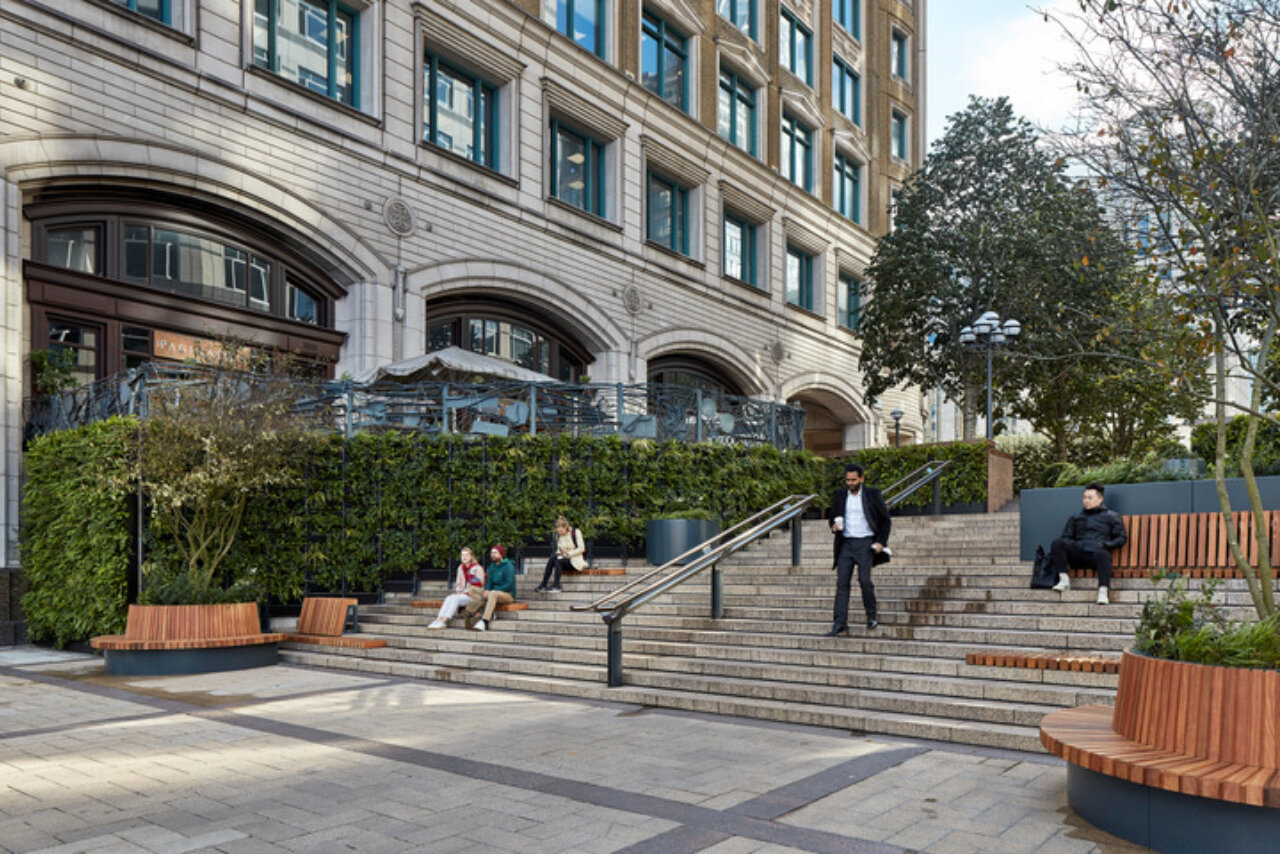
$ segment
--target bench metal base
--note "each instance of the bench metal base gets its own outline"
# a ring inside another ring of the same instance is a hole
[[[1255,806],[1172,792],[1105,775],[1068,763],[1068,802],[1080,816],[1099,828],[1123,839],[1168,854],[1250,854],[1269,849],[1280,836],[1280,809]]]
[[[278,643],[268,643],[243,646],[196,649],[162,650],[104,650],[106,674],[118,676],[151,676],[193,674],[246,669],[278,664]]]

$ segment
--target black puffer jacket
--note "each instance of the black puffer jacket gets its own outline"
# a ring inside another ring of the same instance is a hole
[[[1103,505],[1092,509],[1086,509],[1070,517],[1064,528],[1062,539],[1070,541],[1083,551],[1099,551],[1119,548],[1127,542],[1127,534],[1120,516]]]

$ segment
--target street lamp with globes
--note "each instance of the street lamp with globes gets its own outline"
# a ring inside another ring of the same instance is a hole
[[[963,346],[973,348],[985,348],[987,353],[986,406],[986,439],[991,440],[993,436],[992,405],[992,355],[995,348],[1009,343],[1021,334],[1022,328],[1019,321],[1009,318],[1002,321],[996,312],[988,310],[970,325],[960,330],[959,341]]]
[[[903,410],[896,408],[891,411],[890,415],[895,422],[894,447],[900,447],[900,423],[905,414]]]

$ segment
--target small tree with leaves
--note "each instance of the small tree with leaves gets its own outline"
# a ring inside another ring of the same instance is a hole
[[[297,423],[292,411],[296,391],[285,377],[268,372],[266,360],[236,343],[225,343],[201,365],[192,364],[185,379],[155,387],[148,396],[149,415],[140,428],[137,473],[153,517],[154,559],[146,564],[144,597],[151,601],[192,604],[252,598],[255,590],[250,578],[228,579],[222,572],[223,562],[236,540],[248,501],[259,492],[294,483],[296,468],[286,464],[290,449],[297,446]]]

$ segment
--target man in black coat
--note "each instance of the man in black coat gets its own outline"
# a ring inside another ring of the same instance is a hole
[[[834,536],[835,566],[837,581],[832,628],[827,636],[835,636],[848,631],[848,610],[853,568],[857,565],[859,582],[868,628],[873,629],[878,626],[877,606],[871,570],[876,557],[885,553],[891,529],[891,520],[886,503],[878,490],[864,485],[864,469],[852,462],[845,467],[845,487],[835,490],[827,514],[827,520]]]
[[[1050,565],[1060,580],[1052,589],[1065,592],[1070,586],[1067,568],[1094,568],[1098,577],[1098,604],[1109,604],[1109,587],[1111,576],[1111,551],[1124,545],[1128,539],[1121,517],[1103,505],[1105,487],[1100,483],[1094,482],[1086,486],[1083,493],[1083,511],[1069,517],[1061,537],[1052,542],[1050,552]]]

